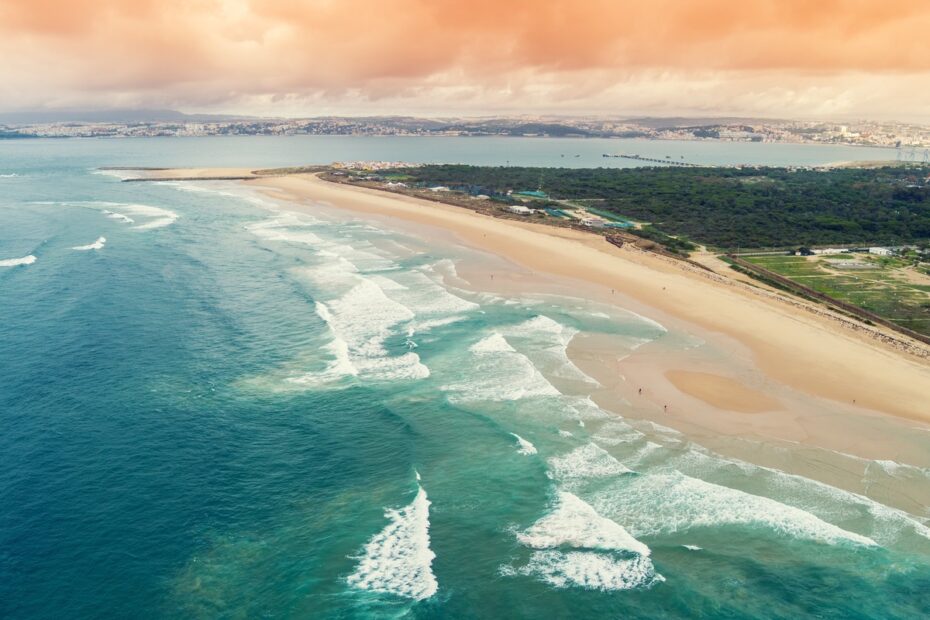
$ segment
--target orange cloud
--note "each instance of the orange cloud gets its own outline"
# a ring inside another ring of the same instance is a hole
[[[835,95],[849,92],[857,75],[863,83],[880,79],[899,92],[905,82],[921,89],[930,70],[930,4],[925,0],[621,0],[471,0],[123,0],[0,0],[0,52],[6,60],[0,66],[0,106],[91,103],[102,105],[244,106],[259,101],[322,102],[392,100],[427,109],[432,102],[454,109],[456,98],[478,109],[483,105],[535,109],[541,106],[534,96],[556,97],[569,111],[592,106],[623,106],[608,95],[632,84],[658,92],[647,76],[678,80],[682,87],[713,83],[728,100],[742,84],[757,93],[802,89],[810,95],[814,75]]]

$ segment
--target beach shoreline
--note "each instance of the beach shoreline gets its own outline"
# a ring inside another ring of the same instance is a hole
[[[585,284],[591,293],[608,302],[617,293],[711,335],[738,343],[749,355],[747,361],[755,366],[771,383],[868,414],[885,414],[922,423],[930,422],[926,396],[930,391],[930,365],[920,344],[903,351],[899,340],[825,309],[780,294],[636,248],[612,246],[600,235],[533,223],[491,217],[463,208],[373,189],[325,181],[313,173],[261,177],[245,182],[302,210],[312,210],[314,204],[327,204],[359,214],[445,230],[466,246],[503,257],[533,273]],[[693,381],[678,381],[675,388],[688,398],[709,405],[731,402],[745,403],[745,396],[726,395],[709,397],[705,386],[696,388]],[[243,170],[206,169],[171,171],[172,178],[241,176]],[[726,380],[715,380],[716,391],[728,392],[725,373],[716,373]],[[692,368],[666,368],[662,372],[694,372]],[[770,414],[740,413],[743,418]]]
[[[786,306],[751,297],[733,287],[693,274],[667,259],[651,256],[643,251],[614,247],[598,236],[582,232],[489,217],[458,208],[368,189],[329,183],[309,174],[262,179],[256,182],[272,191],[293,195],[295,205],[307,200],[327,202],[350,210],[392,217],[448,229],[468,245],[501,255],[532,270],[575,279],[623,292],[638,301],[713,331],[731,336],[751,349],[761,368],[775,379],[809,393],[847,404],[854,400],[864,407],[926,422],[930,420],[930,411],[925,410],[925,395],[930,392],[930,367],[915,358],[901,354],[853,332]]]

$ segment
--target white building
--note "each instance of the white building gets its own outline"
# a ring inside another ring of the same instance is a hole
[[[892,249],[885,247],[869,247],[869,254],[881,256],[891,256],[893,252],[892,253]]]

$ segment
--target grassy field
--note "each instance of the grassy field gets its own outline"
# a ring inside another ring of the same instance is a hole
[[[845,255],[804,257],[779,255],[759,256],[741,256],[746,260],[837,299],[851,303],[917,332],[930,335],[930,277],[913,269],[910,262],[898,258],[843,254]]]

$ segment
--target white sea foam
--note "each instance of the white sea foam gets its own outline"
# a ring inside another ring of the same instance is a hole
[[[299,277],[308,281],[320,291],[331,295],[345,292],[362,280],[362,276],[358,272],[357,267],[349,261],[336,255],[326,256],[326,262],[308,267],[300,268],[295,270]]]
[[[121,210],[126,211],[133,215],[146,219],[146,221],[133,227],[138,230],[148,230],[160,228],[168,226],[174,223],[179,218],[178,214],[173,211],[166,209],[147,205],[135,204],[122,205]]]
[[[352,376],[377,380],[421,379],[429,376],[429,369],[423,364],[416,353],[409,352],[393,357],[385,347],[385,340],[396,331],[397,326],[412,319],[414,315],[409,309],[389,299],[381,288],[368,279],[361,278],[357,284],[341,297],[326,303],[317,302],[317,314],[328,324],[334,339],[326,349],[335,357],[327,369],[321,373],[310,373],[290,379],[294,383],[317,384]]]
[[[0,178],[14,178],[20,176],[16,173],[3,173],[5,174],[0,174]]]
[[[448,259],[441,259],[431,266],[432,269],[440,272],[444,272],[449,276],[457,278],[459,277],[455,261]]]
[[[694,528],[730,526],[737,525],[763,527],[788,536],[833,544],[843,542],[871,546],[877,545],[872,539],[843,529],[825,521],[810,513],[766,497],[711,483],[676,472],[626,477],[621,485],[598,492],[591,502],[600,513],[624,523],[637,535],[659,535],[690,531]]]
[[[134,223],[133,219],[123,214],[104,209],[102,212],[109,218],[112,219],[117,220],[123,223]]]
[[[567,347],[578,332],[577,329],[564,325],[544,315],[538,315],[518,325],[507,327],[502,331],[509,338],[518,338],[526,341],[531,346],[533,353],[533,358],[539,362],[544,371],[549,371],[555,376],[598,386],[598,382],[579,369],[570,359],[567,354]]]
[[[495,333],[470,346],[469,350],[474,353],[482,354],[499,353],[515,353],[515,350],[500,333]]]
[[[619,524],[598,514],[594,508],[573,494],[565,491],[559,491],[552,511],[523,532],[517,534],[517,538],[522,544],[535,549],[554,548],[568,546],[577,548],[616,551],[625,551],[649,557],[650,549],[631,535]]]
[[[777,496],[785,503],[816,515],[825,520],[838,523],[860,521],[864,518],[870,521],[868,536],[882,544],[897,544],[907,532],[930,540],[930,528],[904,511],[887,506],[865,496],[838,488],[816,480],[731,458],[724,458],[692,445],[688,450],[678,454],[673,462],[677,468],[700,472],[703,477],[724,476],[729,479],[738,474],[749,484],[767,494]]]
[[[38,259],[33,255],[29,255],[24,257],[7,259],[0,259],[0,267],[11,267],[23,265],[28,265],[33,264]]]
[[[575,449],[567,454],[550,458],[548,462],[550,470],[550,476],[563,482],[584,479],[599,478],[624,475],[633,472],[630,469],[594,443],[589,443]]]
[[[660,323],[648,317],[642,315],[631,310],[624,308],[623,311],[637,320],[650,326],[660,333],[664,334],[668,331],[666,327]]]
[[[385,294],[383,290],[370,280],[363,279],[342,297],[331,301],[327,305],[330,311],[329,322],[347,342],[353,353],[370,357],[379,357],[385,355],[384,339],[391,334],[390,327],[414,318],[414,314],[407,308],[390,300]]]
[[[305,244],[313,246],[321,246],[325,245],[322,239],[308,228],[312,223],[306,221],[294,214],[284,213],[270,219],[248,225],[247,229],[258,237],[272,241],[281,241]]]
[[[539,396],[560,396],[558,390],[547,381],[526,356],[515,351],[500,333],[495,332],[472,345],[469,349],[473,356],[473,363],[468,378],[462,381],[446,385],[443,389],[450,393],[450,399],[454,401],[510,401]]]
[[[98,250],[103,248],[106,242],[106,237],[101,236],[94,242],[90,244],[80,246],[76,246],[71,249],[75,250],[83,251],[94,250]]]
[[[530,576],[534,576],[557,588],[564,588],[572,586],[593,590],[612,591],[647,588],[665,580],[661,575],[657,574],[650,559],[639,556],[624,558],[608,554],[580,551],[543,550],[534,552],[526,566],[516,572]]]
[[[121,170],[112,170],[92,169],[91,174],[102,176],[108,176],[117,178],[122,180],[132,178],[139,176],[139,171]]]
[[[317,311],[330,327],[334,342],[326,348],[335,358],[325,370],[290,378],[291,382],[315,385],[350,375],[376,380],[417,379],[429,376],[429,370],[412,350],[400,355],[388,350],[389,338],[405,333],[407,349],[416,348],[415,334],[463,320],[467,313],[478,308],[476,304],[452,294],[421,271],[406,271],[367,241],[354,239],[349,243],[329,238],[327,225],[306,220],[303,216],[285,212],[274,217],[248,226],[249,231],[264,239],[300,243],[311,246],[321,260],[317,264],[293,270],[298,276],[311,284],[316,298],[321,301]],[[338,234],[345,234],[345,227],[340,227]]]
[[[168,209],[148,205],[120,203],[100,201],[79,201],[77,202],[65,202],[59,204],[96,209],[108,217],[124,223],[135,223],[135,219],[125,214],[128,213],[144,220],[134,228],[140,230],[149,230],[167,226],[175,222],[179,217],[177,213]]]
[[[158,181],[158,185],[171,187],[180,191],[191,193],[206,194],[211,194],[242,199],[258,206],[267,206],[271,203],[260,199],[245,191],[228,191],[227,182],[217,181]]]
[[[518,435],[514,433],[510,433],[516,440],[518,444],[518,452],[522,455],[528,456],[537,454],[537,450],[534,444]]]
[[[415,319],[409,323],[407,334],[408,338],[417,333],[426,333],[437,328],[465,320],[468,313],[478,309],[478,305],[453,294],[420,271],[406,272],[401,271],[388,276],[375,274],[369,277],[378,284],[389,298],[415,311]]]
[[[343,274],[364,272],[369,274],[380,271],[385,272],[399,269],[393,260],[384,256],[367,241],[355,239],[351,243],[325,238],[326,227],[321,220],[304,215],[290,212],[283,212],[275,215],[275,217],[248,225],[247,229],[258,237],[271,241],[284,242],[312,247],[324,261],[320,264],[306,269],[306,274],[317,284],[315,276],[319,271],[327,272],[331,275],[342,270]],[[327,290],[325,282],[320,284],[320,289]],[[339,265],[333,266],[333,261]]]
[[[418,319],[412,329],[411,336],[414,331],[415,332],[423,333],[428,332],[434,329],[466,320],[469,317],[460,315],[453,316],[450,316],[432,319],[422,320]]]
[[[866,467],[867,472],[872,463],[877,466],[887,475],[893,477],[905,477],[930,478],[930,469],[909,465],[886,459],[887,460],[878,460],[870,461]]]
[[[624,422],[617,420],[611,420],[599,427],[597,434],[592,437],[599,444],[611,446],[616,446],[640,441],[644,439],[645,435]]]
[[[392,594],[416,600],[425,600],[437,592],[438,584],[431,567],[435,554],[430,548],[429,527],[429,510],[430,502],[424,489],[420,486],[413,502],[403,508],[386,510],[385,516],[389,521],[388,525],[373,537],[365,546],[356,569],[347,579],[348,583],[355,588]]]
[[[585,426],[584,420],[600,420],[611,417],[612,414],[609,414],[598,406],[590,396],[580,397],[576,397],[566,398],[564,413],[569,414],[570,417],[576,419],[581,427]]]
[[[703,549],[702,547],[696,545],[686,544],[681,545],[686,549],[692,551],[699,551]]]
[[[333,357],[323,371],[308,373],[298,376],[289,378],[287,382],[307,386],[320,386],[338,382],[348,377],[358,376],[359,372],[350,359],[348,343],[343,339],[333,334],[332,340],[322,348]],[[328,325],[332,325],[333,319],[327,307],[322,302],[317,302],[315,308],[317,313]]]
[[[377,282],[392,299],[414,310],[417,316],[417,321],[413,328],[417,331],[423,331],[422,325],[429,322],[466,314],[479,308],[477,304],[453,294],[423,273],[418,271],[401,272],[391,277],[375,276]]]
[[[515,535],[520,543],[535,550],[526,566],[514,572],[534,576],[556,587],[574,586],[602,590],[621,590],[647,586],[664,579],[656,573],[649,558],[650,549],[632,536],[619,524],[598,514],[590,505],[571,493],[560,491],[550,512],[526,530]]]

